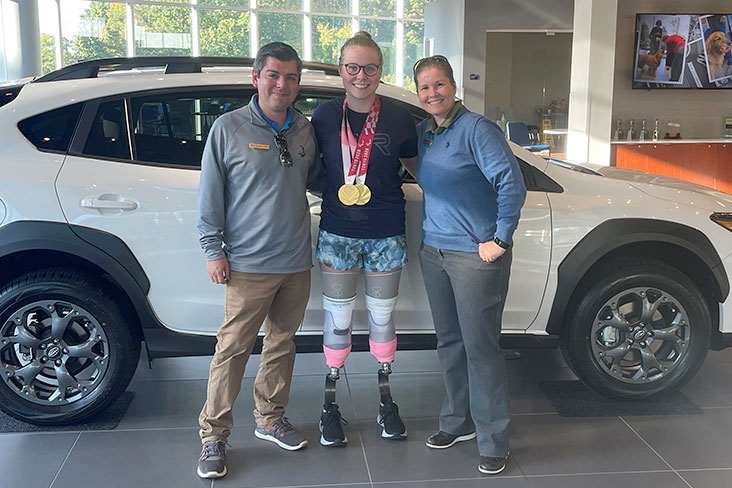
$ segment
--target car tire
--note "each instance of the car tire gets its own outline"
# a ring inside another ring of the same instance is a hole
[[[126,389],[137,367],[140,353],[140,340],[138,330],[124,307],[115,301],[113,288],[104,281],[70,269],[55,268],[31,272],[12,281],[0,290],[0,409],[12,417],[37,425],[61,425],[83,421],[111,405]]]
[[[641,260],[619,259],[608,263],[592,271],[579,285],[568,307],[568,323],[561,334],[561,350],[570,368],[590,388],[607,396],[626,399],[642,398],[679,389],[691,379],[705,359],[710,343],[712,321],[707,302],[697,285],[681,272],[661,261],[646,259]]]

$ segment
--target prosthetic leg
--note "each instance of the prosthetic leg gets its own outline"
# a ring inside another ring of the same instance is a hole
[[[369,344],[371,353],[380,363],[378,374],[380,397],[379,413],[377,420],[378,425],[382,427],[382,437],[389,439],[403,439],[407,437],[407,431],[399,415],[397,405],[393,401],[390,390],[389,377],[392,371],[391,364],[393,362],[397,344],[393,313],[396,304],[401,270],[387,273],[366,274],[366,303],[368,314],[369,336]]]
[[[323,302],[325,315],[323,339],[323,347],[329,372],[325,379],[324,405],[320,420],[321,444],[330,447],[344,446],[348,441],[343,431],[342,425],[346,422],[342,419],[336,400],[336,382],[340,377],[339,372],[351,350],[351,336],[353,311],[355,307],[356,283],[359,273],[341,273],[323,272]]]

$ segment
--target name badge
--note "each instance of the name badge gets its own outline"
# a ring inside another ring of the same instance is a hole
[[[249,144],[249,148],[252,149],[268,150],[270,149],[270,145],[266,144],[250,143]]]

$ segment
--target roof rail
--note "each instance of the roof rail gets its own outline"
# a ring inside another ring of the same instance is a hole
[[[248,67],[253,66],[254,58],[242,57],[190,57],[166,56],[161,57],[104,58],[80,62],[52,72],[35,80],[33,83],[63,80],[91,78],[95,78],[101,73],[114,71],[129,70],[137,68],[165,66],[165,73],[202,73],[202,67]],[[316,62],[303,62],[303,69],[321,71],[329,75],[338,75],[338,68],[334,65]]]

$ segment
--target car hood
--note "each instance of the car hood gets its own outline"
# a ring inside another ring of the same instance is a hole
[[[639,190],[654,197],[668,201],[717,212],[732,212],[732,196],[700,185],[664,176],[613,167],[591,165],[590,167],[604,176],[611,179],[626,181]]]

